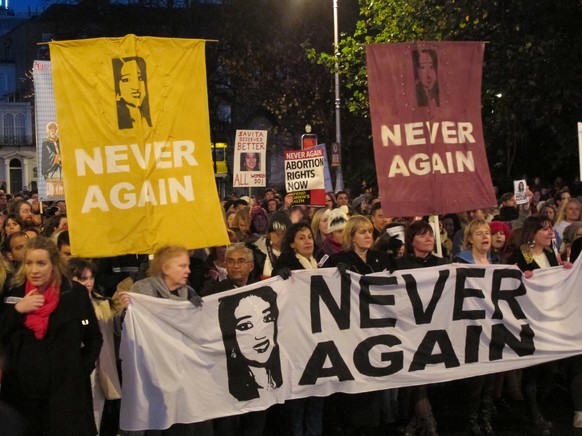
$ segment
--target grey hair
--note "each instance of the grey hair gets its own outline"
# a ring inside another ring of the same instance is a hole
[[[229,245],[226,249],[225,252],[225,258],[229,257],[229,254],[235,251],[242,251],[244,254],[247,261],[250,262],[254,260],[254,258],[252,250],[246,246],[244,242],[240,242]]]

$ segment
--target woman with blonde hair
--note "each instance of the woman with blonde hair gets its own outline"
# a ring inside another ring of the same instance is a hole
[[[467,430],[470,435],[494,434],[491,424],[494,400],[495,379],[493,374],[463,379],[466,388]],[[454,257],[453,262],[485,265],[493,263],[491,249],[492,240],[490,225],[484,219],[475,219],[465,227],[464,234],[463,250]]]
[[[341,271],[348,270],[362,275],[395,269],[395,262],[388,253],[372,249],[374,243],[373,232],[374,227],[369,219],[361,215],[354,215],[348,219],[343,234],[343,243],[344,251],[332,255],[325,263],[323,267],[337,267]],[[343,425],[355,434],[361,433],[365,434],[372,433],[379,424],[383,403],[388,407],[392,404],[391,400],[384,402],[384,398],[391,398],[395,391],[389,390],[379,391],[355,394],[342,394],[337,396],[338,409],[346,413],[339,413],[345,420]]]
[[[82,285],[68,280],[56,246],[50,239],[40,236],[27,242],[24,255],[24,261],[12,280],[13,287],[7,292],[0,315],[0,341],[6,349],[8,366],[3,374],[1,397],[23,415],[29,427],[30,434],[69,436],[95,435],[97,431],[93,417],[90,378],[102,344],[102,337],[88,293]]]
[[[329,215],[331,210],[327,208],[320,208],[315,212],[311,221],[311,227],[317,247],[321,247],[323,241],[326,237],[328,235],[327,230]]]
[[[174,245],[168,245],[160,248],[156,251],[148,269],[148,277],[134,283],[129,292],[119,292],[119,300],[125,310],[131,302],[131,293],[137,293],[153,297],[181,301],[188,301],[198,308],[202,305],[202,300],[196,291],[187,284],[190,273],[190,259],[188,250],[184,246]],[[212,420],[189,424],[174,424],[169,429],[152,432],[146,430],[145,434],[165,435],[188,434],[212,435]],[[143,356],[152,359],[163,359],[163,356]],[[153,404],[151,410],[157,409]],[[158,404],[162,408],[164,404]]]
[[[344,251],[331,256],[325,264],[324,267],[333,267],[341,264],[345,265],[346,269],[363,275],[376,272],[395,269],[395,262],[388,253],[376,250],[372,248],[374,243],[373,234],[373,226],[369,219],[361,215],[354,215],[347,220],[343,235],[343,242]]]
[[[232,225],[232,229],[235,233],[238,241],[245,242],[249,238],[250,234],[250,214],[251,210],[250,206],[244,206],[236,212]]]
[[[464,232],[463,250],[456,255],[453,260],[455,262],[477,264],[492,264],[491,250],[491,231],[490,226],[485,220],[477,219],[472,221],[465,227]]]

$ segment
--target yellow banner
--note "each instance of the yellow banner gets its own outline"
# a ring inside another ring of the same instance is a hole
[[[106,38],[50,42],[54,87],[60,135],[63,144],[62,157],[71,246],[74,255],[88,257],[151,253],[164,244],[181,244],[191,249],[227,244],[228,239],[213,175],[205,68],[205,42],[201,40],[141,37],[129,35],[122,38]]]

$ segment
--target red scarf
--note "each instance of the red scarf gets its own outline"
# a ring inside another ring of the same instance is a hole
[[[42,295],[45,297],[44,305],[33,312],[27,313],[25,320],[25,326],[34,332],[35,338],[40,340],[45,338],[48,329],[48,325],[50,314],[55,310],[58,305],[60,296],[59,285],[58,283],[48,287]],[[38,288],[31,284],[27,279],[25,286],[25,295],[26,295],[34,291],[39,292]]]

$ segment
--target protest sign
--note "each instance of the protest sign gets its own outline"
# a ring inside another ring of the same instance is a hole
[[[516,204],[520,205],[521,204],[525,204],[529,203],[528,196],[527,198],[526,192],[527,184],[526,180],[515,180],[514,182],[513,180],[514,187],[514,191],[516,202]]]
[[[63,144],[62,157],[69,226],[72,253],[77,256],[94,257],[149,253],[166,244],[181,244],[189,248],[196,248],[227,244],[228,239],[213,175],[205,69],[205,41],[173,38],[144,38],[129,35],[122,38],[105,38],[50,42],[50,46],[60,138]]]
[[[294,193],[294,204],[325,205],[325,161],[323,147],[316,146],[303,150],[284,150],[285,179],[285,189],[287,193]]]
[[[328,165],[327,153],[325,144],[321,144],[310,148],[321,150],[323,157],[323,161],[324,165],[323,169],[324,173],[324,189],[317,189],[302,191],[297,191],[293,192],[293,204],[298,205],[321,206],[325,206],[325,193],[333,190],[332,185],[331,177]]]
[[[366,47],[370,105],[376,168],[383,210],[393,216],[433,215],[459,212],[492,206],[496,204],[483,138],[480,95],[484,44],[479,42],[415,42],[392,44],[373,44]]]
[[[38,192],[40,201],[53,201],[64,200],[64,183],[62,169],[61,142],[60,142],[54,97],[51,61],[35,61],[33,65],[33,75],[35,91],[35,117],[37,153],[37,160],[40,164],[40,173],[38,179]]]
[[[266,187],[266,161],[267,131],[259,130],[237,130],[236,133],[234,151],[234,164],[233,187]]]
[[[294,271],[288,281],[277,277],[251,285],[204,298],[203,306],[198,308],[189,303],[135,295],[125,317],[121,350],[124,377],[120,427],[126,430],[163,429],[176,422],[186,423],[265,409],[288,399],[329,395],[335,392],[356,393],[429,383],[435,383],[516,369],[582,353],[582,297],[578,291],[582,275],[582,265],[580,261],[570,270],[558,267],[535,271],[529,280],[514,266],[459,264],[362,276],[330,269]],[[237,328],[242,321],[246,319],[244,328]]]

